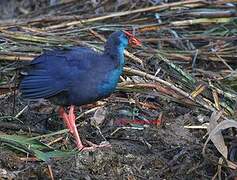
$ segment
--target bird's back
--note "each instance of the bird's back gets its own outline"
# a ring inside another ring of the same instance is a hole
[[[75,47],[65,50],[61,50],[47,51],[32,61],[30,69],[23,79],[20,85],[20,90],[24,98],[32,99],[47,98],[60,105],[80,105],[89,103],[100,99],[110,95],[115,88],[120,75],[122,71],[122,67],[117,67],[117,65],[110,56],[98,53],[88,48]]]

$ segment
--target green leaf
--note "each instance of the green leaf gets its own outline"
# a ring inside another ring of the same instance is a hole
[[[52,158],[54,158],[67,157],[76,153],[76,151],[66,151],[56,150],[41,142],[39,140],[26,137],[22,136],[10,135],[0,135],[0,142],[2,142],[6,145],[11,147],[19,151],[26,153],[30,153],[30,154],[35,156],[39,159],[43,161],[48,161]]]

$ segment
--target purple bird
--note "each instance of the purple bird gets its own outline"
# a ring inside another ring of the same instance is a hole
[[[93,150],[96,148],[106,146],[104,145],[98,145],[91,143],[91,147],[85,147],[82,143],[75,123],[76,117],[74,113],[74,107],[94,102],[101,99],[108,97],[115,89],[122,71],[125,62],[124,57],[124,50],[129,45],[136,46],[140,46],[141,42],[130,33],[126,31],[118,31],[111,34],[105,44],[104,51],[103,53],[96,52],[89,48],[81,47],[74,47],[64,50],[58,50],[48,51],[33,60],[30,65],[30,69],[23,78],[20,84],[20,89],[23,98],[34,100],[42,98],[48,99],[54,103],[61,106],[59,112],[60,116],[64,121],[76,141],[76,144],[79,150]],[[70,106],[69,113],[67,114],[64,109],[65,106]]]

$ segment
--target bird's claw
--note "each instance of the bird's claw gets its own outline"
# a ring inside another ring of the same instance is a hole
[[[87,140],[86,141],[86,142],[89,146],[90,144],[90,147],[86,147],[84,146],[79,148],[81,152],[82,151],[88,151],[92,152],[99,148],[112,148],[111,144],[107,141],[104,141],[99,144],[100,145],[96,144],[95,144]]]

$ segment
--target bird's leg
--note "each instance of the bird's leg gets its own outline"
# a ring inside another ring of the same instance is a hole
[[[83,145],[81,140],[75,123],[76,117],[74,113],[74,107],[75,106],[71,105],[69,110],[69,114],[68,116],[71,128],[72,128],[74,137],[76,140],[77,146],[79,150],[88,151],[93,151],[97,149],[97,148],[106,147],[111,147],[111,145],[107,143],[102,144],[98,145],[86,140],[86,141],[90,146],[91,147],[86,147]]]
[[[80,138],[75,122],[76,121],[76,117],[74,113],[74,110],[75,106],[73,105],[71,105],[69,111],[68,117],[70,126],[72,130],[72,135],[73,133],[75,140],[76,138],[76,143],[79,150],[82,150],[84,147]]]
[[[71,125],[69,120],[68,115],[65,111],[63,107],[60,107],[59,112],[61,118],[62,118],[70,132],[71,133],[73,133]]]
[[[111,147],[111,145],[107,143],[102,143],[99,145],[98,145],[86,140],[86,142],[91,146],[89,147],[84,147],[81,140],[75,123],[76,119],[76,117],[74,113],[74,110],[75,106],[71,104],[68,115],[65,111],[64,108],[60,108],[59,112],[61,117],[63,119],[67,126],[70,131],[70,132],[74,137],[76,141],[76,144],[79,150],[88,151],[93,151],[97,149],[97,148],[106,147]]]

